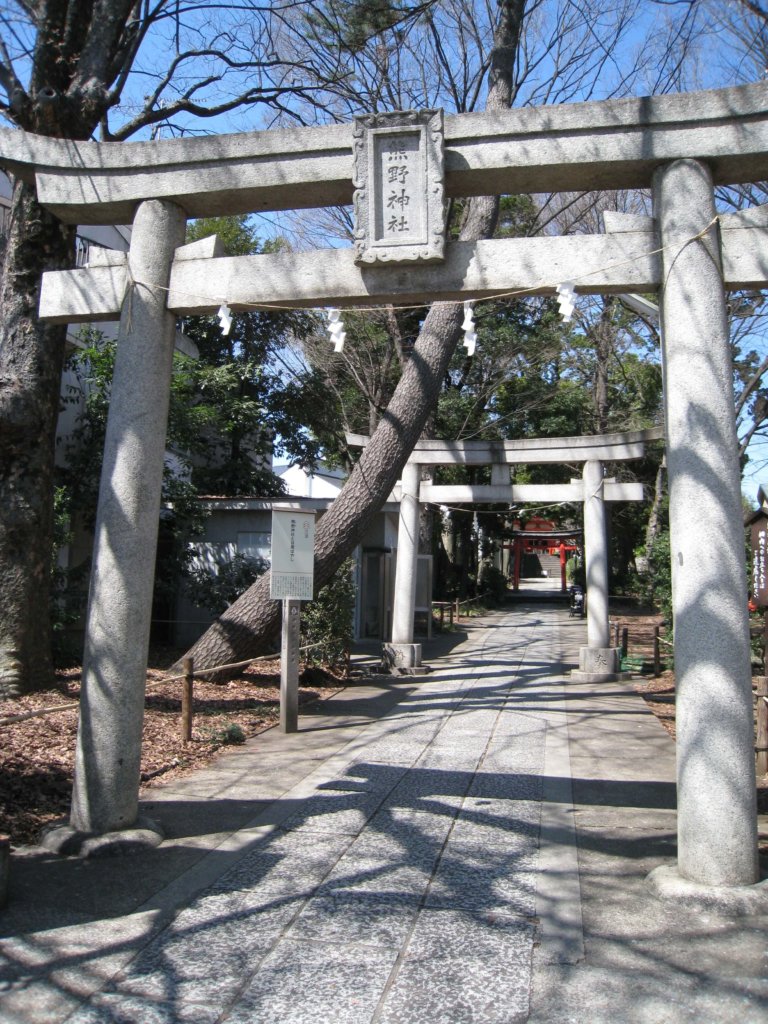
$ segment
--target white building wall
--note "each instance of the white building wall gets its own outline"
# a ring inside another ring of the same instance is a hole
[[[346,478],[344,471],[320,468],[314,474],[297,465],[287,466],[275,465],[274,470],[275,474],[283,480],[286,485],[288,494],[292,496],[319,498],[335,498],[340,491]]]

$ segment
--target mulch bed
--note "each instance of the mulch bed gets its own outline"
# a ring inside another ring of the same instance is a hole
[[[225,684],[195,679],[192,743],[184,744],[180,737],[181,701],[179,682],[161,683],[167,673],[157,668],[149,669],[143,733],[141,769],[143,789],[189,774],[212,761],[228,743],[241,742],[275,725],[279,719],[279,661],[256,663]],[[51,689],[0,703],[0,718],[71,703],[71,709],[0,726],[0,833],[10,835],[12,846],[34,844],[45,824],[68,813],[71,796],[80,686],[80,669],[71,669],[57,673],[56,684]],[[302,674],[299,691],[299,704],[330,697],[344,687],[344,681],[319,668],[310,668]]]
[[[662,616],[623,608],[610,619],[619,623],[619,629],[628,628],[628,652],[631,658],[642,662],[646,671],[653,672],[653,648],[655,627],[662,623]],[[661,674],[657,677],[649,675],[635,681],[634,687],[641,695],[664,729],[674,738],[675,734],[675,676],[673,670],[663,667]],[[756,779],[758,812],[768,814],[768,774]],[[662,667],[665,663],[664,652],[670,648],[662,644]],[[761,848],[768,853],[768,842]]]

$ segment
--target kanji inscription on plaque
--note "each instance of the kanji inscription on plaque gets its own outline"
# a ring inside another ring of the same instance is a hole
[[[445,223],[443,136],[443,111],[412,111],[359,117],[355,119],[354,145],[355,167],[355,238],[356,262],[363,264],[410,262],[416,261],[437,262],[444,260]]]

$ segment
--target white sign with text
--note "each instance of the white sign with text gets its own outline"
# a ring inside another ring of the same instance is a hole
[[[315,512],[273,509],[272,517],[270,598],[276,599],[312,600],[313,594]]]

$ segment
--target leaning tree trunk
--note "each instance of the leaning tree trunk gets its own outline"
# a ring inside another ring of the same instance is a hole
[[[666,467],[666,459],[662,458],[656,473],[653,497],[645,534],[645,542],[646,556],[649,557],[662,529],[662,506],[664,494],[664,479]]]
[[[368,526],[389,495],[438,400],[444,376],[461,335],[462,307],[459,303],[439,303],[431,307],[389,406],[338,498],[319,522],[315,537],[315,588],[323,586],[359,543]],[[229,607],[187,653],[202,668],[212,668],[252,657],[269,650],[279,630],[281,602],[269,599],[270,579],[267,573]],[[513,97],[512,73],[526,0],[514,0],[500,4],[500,20],[495,33],[486,110],[509,108]],[[495,228],[499,205],[498,197],[476,197],[469,202],[459,238],[467,242],[491,237]]]
[[[53,515],[52,502],[56,421],[58,416],[66,327],[41,326],[36,319],[42,270],[68,268],[72,263],[74,232],[38,206],[33,187],[17,180],[13,193],[9,234],[3,263],[0,296],[0,508],[0,567],[3,613],[0,617],[0,699],[47,685],[52,677],[50,645],[50,575],[53,546]]]

